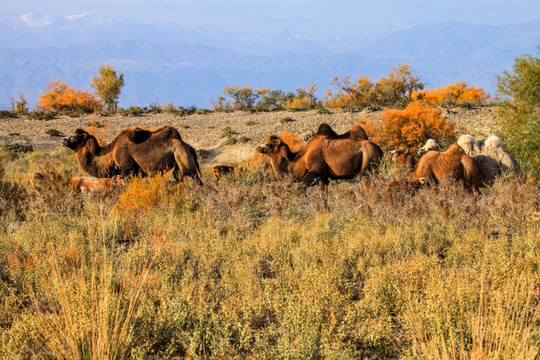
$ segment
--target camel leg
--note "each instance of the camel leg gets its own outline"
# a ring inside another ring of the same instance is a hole
[[[308,187],[316,185],[322,182],[324,182],[328,183],[328,179],[324,179],[317,173],[312,171],[308,171],[304,176],[302,180],[303,184]]]
[[[174,156],[176,164],[173,173],[175,180],[179,182],[183,180],[184,176],[189,176],[193,178],[198,185],[203,185],[202,181],[199,176],[200,172],[199,167],[194,149],[191,148],[185,149],[179,142],[175,145]]]
[[[319,182],[319,187],[321,191],[321,197],[323,204],[324,209],[329,210],[328,203],[328,179],[327,181],[323,181]]]

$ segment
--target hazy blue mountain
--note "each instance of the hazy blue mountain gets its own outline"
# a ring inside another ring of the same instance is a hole
[[[317,85],[322,96],[335,76],[350,76],[368,75],[374,80],[387,75],[393,67],[407,62],[430,88],[449,85],[458,81],[467,81],[470,85],[483,87],[490,92],[494,90],[495,75],[511,68],[516,57],[526,53],[536,54],[540,39],[540,20],[514,26],[491,26],[456,23],[429,24],[401,30],[385,29],[367,39],[352,36],[338,39],[334,42],[317,42],[290,32],[285,32],[268,36],[224,33],[216,29],[184,29],[176,24],[147,25],[143,24],[117,23],[85,16],[72,19],[53,19],[49,25],[31,26],[25,24],[0,24],[0,30],[4,34],[0,42],[0,108],[9,107],[9,98],[21,90],[33,105],[48,82],[61,79],[78,88],[87,88],[100,65],[109,63],[125,76],[125,85],[120,98],[120,106],[138,105],[145,106],[156,101],[162,104],[173,102],[177,105],[210,107],[210,99],[219,97],[226,85],[251,85],[293,91],[312,82]]]

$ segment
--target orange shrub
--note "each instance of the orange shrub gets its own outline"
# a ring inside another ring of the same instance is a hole
[[[109,130],[114,129],[114,125],[108,124],[101,126],[94,122],[91,122],[89,127],[85,129],[89,134],[95,137],[97,141],[100,146],[104,146],[104,142],[103,139],[107,134]]]
[[[98,111],[102,109],[102,104],[96,97],[87,91],[73,88],[63,81],[60,80],[49,83],[45,88],[46,92],[45,94],[40,94],[40,100],[35,106],[46,111],[79,111],[88,113]]]
[[[487,103],[490,99],[490,95],[484,92],[483,88],[469,87],[466,82],[459,82],[455,84],[431,90],[426,89],[422,91],[413,93],[413,100],[422,100],[427,103],[433,105],[442,105],[446,104],[451,105],[463,105],[470,104],[475,105]]]
[[[125,215],[136,215],[146,213],[149,209],[158,205],[162,202],[162,195],[165,189],[165,186],[163,182],[162,175],[158,174],[153,177],[134,177],[120,194],[117,209]]]
[[[281,135],[279,135],[283,141],[287,144],[292,152],[295,152],[300,150],[304,145],[304,141],[296,134],[287,132],[285,129]]]
[[[416,101],[411,103],[403,110],[392,110],[388,109],[383,112],[382,118],[382,122],[378,123],[372,120],[361,120],[360,123],[374,142],[385,147],[393,149],[398,147],[404,145],[415,151],[424,144],[427,139],[431,138],[435,139],[443,146],[449,145],[455,141],[454,128],[441,117],[441,110],[430,106],[421,102]]]

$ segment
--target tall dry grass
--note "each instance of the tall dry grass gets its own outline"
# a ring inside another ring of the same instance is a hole
[[[271,170],[257,162],[225,177],[214,187],[209,173],[202,188],[189,182],[177,185],[160,176],[137,180],[107,197],[74,196],[66,189],[63,178],[79,171],[69,154],[61,151],[50,155],[36,154],[5,163],[4,184],[18,184],[27,199],[6,209],[0,216],[0,357],[5,358],[269,358],[536,359],[540,354],[539,302],[540,298],[540,196],[538,184],[501,178],[476,197],[454,183],[419,190],[416,194],[386,186],[388,181],[399,178],[399,171],[386,163],[379,173],[366,178],[330,183],[327,208],[318,188],[303,188],[298,184],[276,180]]]

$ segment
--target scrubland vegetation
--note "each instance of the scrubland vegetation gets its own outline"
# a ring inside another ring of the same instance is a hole
[[[327,198],[317,189],[277,179],[262,157],[254,156],[215,184],[210,173],[204,173],[202,188],[189,181],[177,185],[167,174],[131,179],[128,185],[104,194],[76,196],[69,191],[68,180],[81,171],[70,149],[61,149],[48,153],[2,153],[0,165],[0,357],[10,359],[101,358],[210,358],[469,359],[538,359],[540,355],[540,189],[538,182],[538,130],[538,98],[533,96],[537,91],[538,58],[519,58],[513,71],[499,79],[508,97],[499,107],[500,133],[524,166],[529,179],[502,177],[476,195],[451,182],[416,190],[390,188],[387,183],[404,177],[404,169],[395,168],[386,158],[378,172],[348,181],[331,182]],[[488,99],[483,92],[461,83],[447,89],[426,90],[406,65],[375,84],[366,78],[335,80],[337,92],[328,94],[325,104],[314,98],[313,84],[292,94],[263,88],[254,94],[250,87],[226,87],[223,98],[216,100],[224,112],[233,109],[255,110],[262,101],[270,107],[338,109],[392,104],[379,123],[361,120],[371,139],[387,149],[398,144],[414,147],[434,136],[445,146],[455,140],[456,130],[446,123],[437,108],[450,102],[483,105]],[[131,117],[146,111],[197,111],[154,104],[145,110],[132,108]],[[281,136],[295,151],[304,143],[297,135],[285,132]],[[29,112],[22,95],[8,113],[18,116]],[[58,82],[49,91],[63,90],[60,100],[79,93]],[[98,122],[91,125],[96,137],[109,129]],[[111,96],[107,111],[129,111],[115,108],[117,97]],[[223,137],[231,137],[231,128],[224,132]]]
[[[455,184],[445,184],[436,189],[422,189],[416,194],[388,188],[387,182],[400,177],[399,171],[388,165],[368,179],[331,184],[327,209],[317,188],[304,189],[296,184],[274,180],[273,173],[257,158],[245,164],[246,171],[225,176],[217,186],[198,187],[190,183],[176,185],[159,176],[134,180],[126,187],[106,196],[75,197],[68,190],[67,181],[78,168],[72,155],[65,149],[51,154],[35,153],[4,164],[1,198],[2,203],[0,254],[2,336],[0,349],[2,358],[166,358],[187,356],[197,358],[468,358],[533,359],[538,356],[540,336],[539,278],[540,196],[538,184],[502,178],[476,198]],[[212,183],[209,173],[204,182]]]

